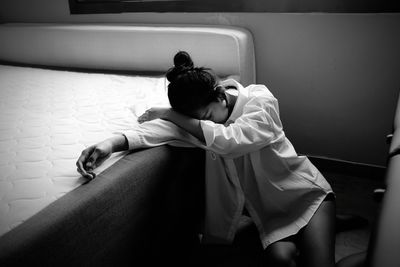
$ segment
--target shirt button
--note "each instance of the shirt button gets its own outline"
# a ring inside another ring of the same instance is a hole
[[[214,160],[216,160],[217,157],[215,153],[213,152],[211,152],[211,158]]]

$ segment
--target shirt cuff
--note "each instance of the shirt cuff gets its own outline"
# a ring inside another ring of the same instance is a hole
[[[141,147],[143,143],[142,137],[141,136],[137,130],[133,131],[121,132],[113,133],[116,134],[124,135],[128,142],[128,148],[129,150],[136,149]]]
[[[213,145],[215,138],[214,130],[215,126],[215,123],[211,121],[207,120],[201,120],[200,123],[202,129],[206,144],[206,146],[211,146],[212,143]]]

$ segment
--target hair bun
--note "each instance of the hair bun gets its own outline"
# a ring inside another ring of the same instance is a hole
[[[174,57],[174,66],[177,68],[193,68],[194,65],[192,60],[189,54],[185,51],[179,51]]]
[[[173,61],[174,63],[174,67],[168,70],[166,74],[167,79],[171,82],[175,80],[178,76],[185,72],[194,68],[194,64],[189,54],[185,51],[179,51],[174,57]]]

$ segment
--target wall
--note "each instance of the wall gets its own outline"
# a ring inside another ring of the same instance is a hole
[[[384,138],[391,130],[400,82],[399,74],[400,66],[400,14],[360,14],[290,13],[146,13],[79,15],[69,15],[68,0],[8,0],[0,2],[0,22],[71,22],[76,23],[91,22],[147,23],[206,24],[217,24],[239,26],[249,29],[254,34],[257,63],[257,82],[267,85],[280,101],[281,116],[287,135],[300,153],[381,166],[385,166],[387,149]]]

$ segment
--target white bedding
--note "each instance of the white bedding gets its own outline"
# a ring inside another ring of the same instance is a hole
[[[106,74],[93,74],[0,65],[0,236],[24,221],[52,202],[87,181],[77,173],[75,163],[82,150],[86,147],[109,137],[115,132],[126,130],[136,123],[136,119],[146,108],[156,105],[168,105],[166,93],[166,80],[162,77],[149,77]],[[95,172],[100,173],[124,155],[120,153],[115,155]]]

